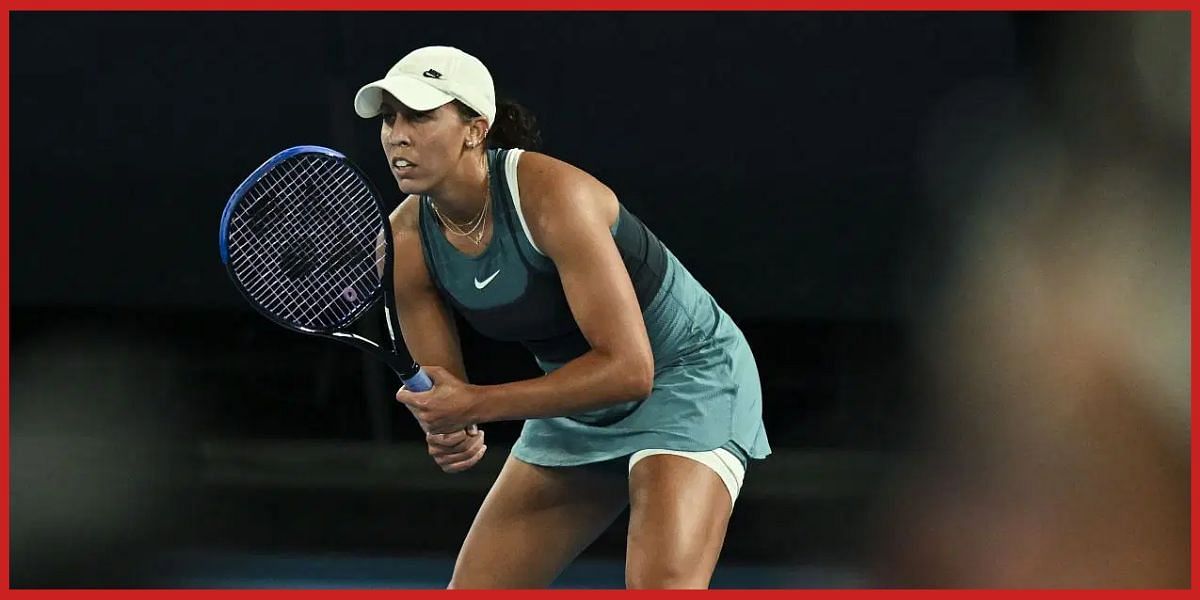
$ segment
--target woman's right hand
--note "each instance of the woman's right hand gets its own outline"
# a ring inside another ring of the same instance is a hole
[[[457,473],[471,468],[481,460],[486,451],[487,447],[484,443],[484,432],[475,425],[471,425],[467,429],[447,434],[426,434],[426,438],[429,454],[443,471],[447,473]]]

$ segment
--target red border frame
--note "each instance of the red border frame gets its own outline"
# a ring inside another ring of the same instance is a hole
[[[0,181],[0,241],[0,351],[0,424],[4,437],[0,452],[0,533],[5,541],[0,566],[1,591],[27,595],[52,593],[56,591],[10,590],[9,552],[10,444],[9,426],[10,360],[10,14],[14,11],[164,11],[360,11],[364,10],[507,11],[579,10],[592,11],[746,11],[769,10],[841,11],[923,11],[928,10],[1031,11],[1138,11],[1157,10],[1190,11],[1193,40],[1191,48],[1191,160],[1193,177],[1191,185],[1191,262],[1196,260],[1198,247],[1194,232],[1200,227],[1195,176],[1200,164],[1200,145],[1197,141],[1198,126],[1194,117],[1200,90],[1196,77],[1196,66],[1200,61],[1200,48],[1193,39],[1200,22],[1196,0],[1156,0],[1151,4],[1140,4],[1131,0],[991,0],[966,6],[945,0],[592,0],[575,4],[544,0],[454,0],[406,2],[402,4],[392,0],[184,0],[164,9],[163,3],[146,0],[12,0],[6,3],[0,25],[2,63],[0,111]],[[1200,535],[1196,508],[1200,490],[1197,465],[1200,454],[1194,441],[1191,446],[1191,548],[1191,590],[1139,592],[1114,591],[870,590],[771,590],[750,592],[756,595],[797,595],[825,597],[866,594],[924,598],[927,594],[983,597],[996,595],[1034,597],[1071,595],[1106,598],[1148,593],[1155,596],[1193,594],[1200,586],[1200,558],[1194,550]],[[358,597],[392,595],[398,591],[287,590],[87,590],[87,596],[125,598],[131,595],[166,594],[178,597],[217,593],[223,596],[288,597],[349,594]],[[485,592],[488,596],[526,597],[530,594],[584,596],[616,594],[676,594],[689,592],[549,591]],[[448,593],[471,592],[404,591],[405,597],[428,597]],[[717,590],[703,593],[723,597],[748,593],[734,590]],[[1194,410],[1194,377],[1199,363],[1193,350],[1191,361]],[[1193,343],[1200,331],[1191,309]],[[1200,288],[1193,277],[1190,288],[1193,300]],[[1192,432],[1196,427],[1192,410]]]
[[[564,2],[560,0],[422,0],[403,2],[384,0],[182,0],[167,4],[150,0],[8,0],[6,11],[360,11],[419,11],[764,11],[768,10],[801,11],[1082,11],[1190,11],[1196,6],[1196,2],[1187,0],[1154,0],[1144,3],[1128,0],[993,0],[964,3],[945,0],[636,0],[589,0],[578,2]]]
[[[0,335],[4,339],[0,345],[0,383],[3,387],[0,392],[3,408],[0,417],[4,439],[0,447],[0,472],[2,476],[0,500],[0,533],[5,543],[2,554],[4,559],[0,569],[0,576],[5,588],[9,588],[9,516],[10,480],[9,463],[10,448],[9,409],[10,381],[9,369],[10,327],[9,321],[10,293],[9,287],[10,275],[9,265],[10,261],[9,203],[10,195],[10,109],[10,15],[6,10],[0,22],[0,38],[4,39],[3,50],[2,72],[0,76],[2,116],[0,120],[0,137],[4,138],[0,150],[0,178],[3,182],[2,205],[0,212],[0,239],[3,243],[0,253],[0,316]]]
[[[1190,312],[1191,324],[1191,424],[1191,508],[1191,588],[1194,592],[1200,585],[1200,558],[1196,553],[1197,541],[1200,537],[1200,528],[1197,523],[1197,500],[1200,496],[1200,487],[1197,466],[1200,456],[1195,441],[1194,433],[1196,424],[1195,411],[1195,376],[1198,363],[1195,351],[1195,341],[1200,330],[1196,324],[1196,310],[1193,302]],[[1195,264],[1197,255],[1198,245],[1195,236],[1200,220],[1197,211],[1197,190],[1195,178],[1200,164],[1200,145],[1197,141],[1198,126],[1195,118],[1200,86],[1197,82],[1197,64],[1200,59],[1200,46],[1196,44],[1195,33],[1200,25],[1200,11],[1193,9],[1191,13],[1191,80],[1190,84],[1191,120],[1191,229],[1190,265]],[[1196,298],[1198,288],[1196,280],[1189,267],[1191,278],[1191,299]]]

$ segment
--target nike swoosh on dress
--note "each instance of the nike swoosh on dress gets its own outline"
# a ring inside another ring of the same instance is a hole
[[[480,290],[484,289],[495,277],[499,274],[500,270],[498,270],[482,282],[475,278],[474,283],[476,288]]]

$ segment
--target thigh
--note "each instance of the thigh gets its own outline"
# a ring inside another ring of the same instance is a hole
[[[627,505],[628,495],[623,471],[589,466],[573,467],[541,467],[521,462],[510,455],[477,514],[457,559],[451,584],[451,588],[544,588],[551,584],[563,568],[606,529]]]
[[[627,586],[631,588],[707,588],[722,547],[732,506],[732,499],[724,482],[711,468],[689,458],[671,455],[654,455],[641,460],[631,470],[629,476],[629,493],[631,506],[626,567]]]

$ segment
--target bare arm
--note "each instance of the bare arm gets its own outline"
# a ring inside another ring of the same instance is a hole
[[[423,258],[418,229],[417,198],[409,196],[391,215],[393,238],[395,294],[397,316],[405,344],[414,360],[420,365],[444,369],[463,381],[467,381],[457,330],[453,316],[444,304],[432,282]],[[426,433],[427,451],[443,471],[453,474],[471,468],[482,458],[487,449],[483,431],[471,425],[467,430],[441,434]]]
[[[467,381],[458,334],[453,316],[440,297],[432,281],[423,259],[418,227],[417,198],[410,196],[392,214],[395,295],[397,315],[404,341],[412,357],[418,364],[444,368],[463,381]]]

